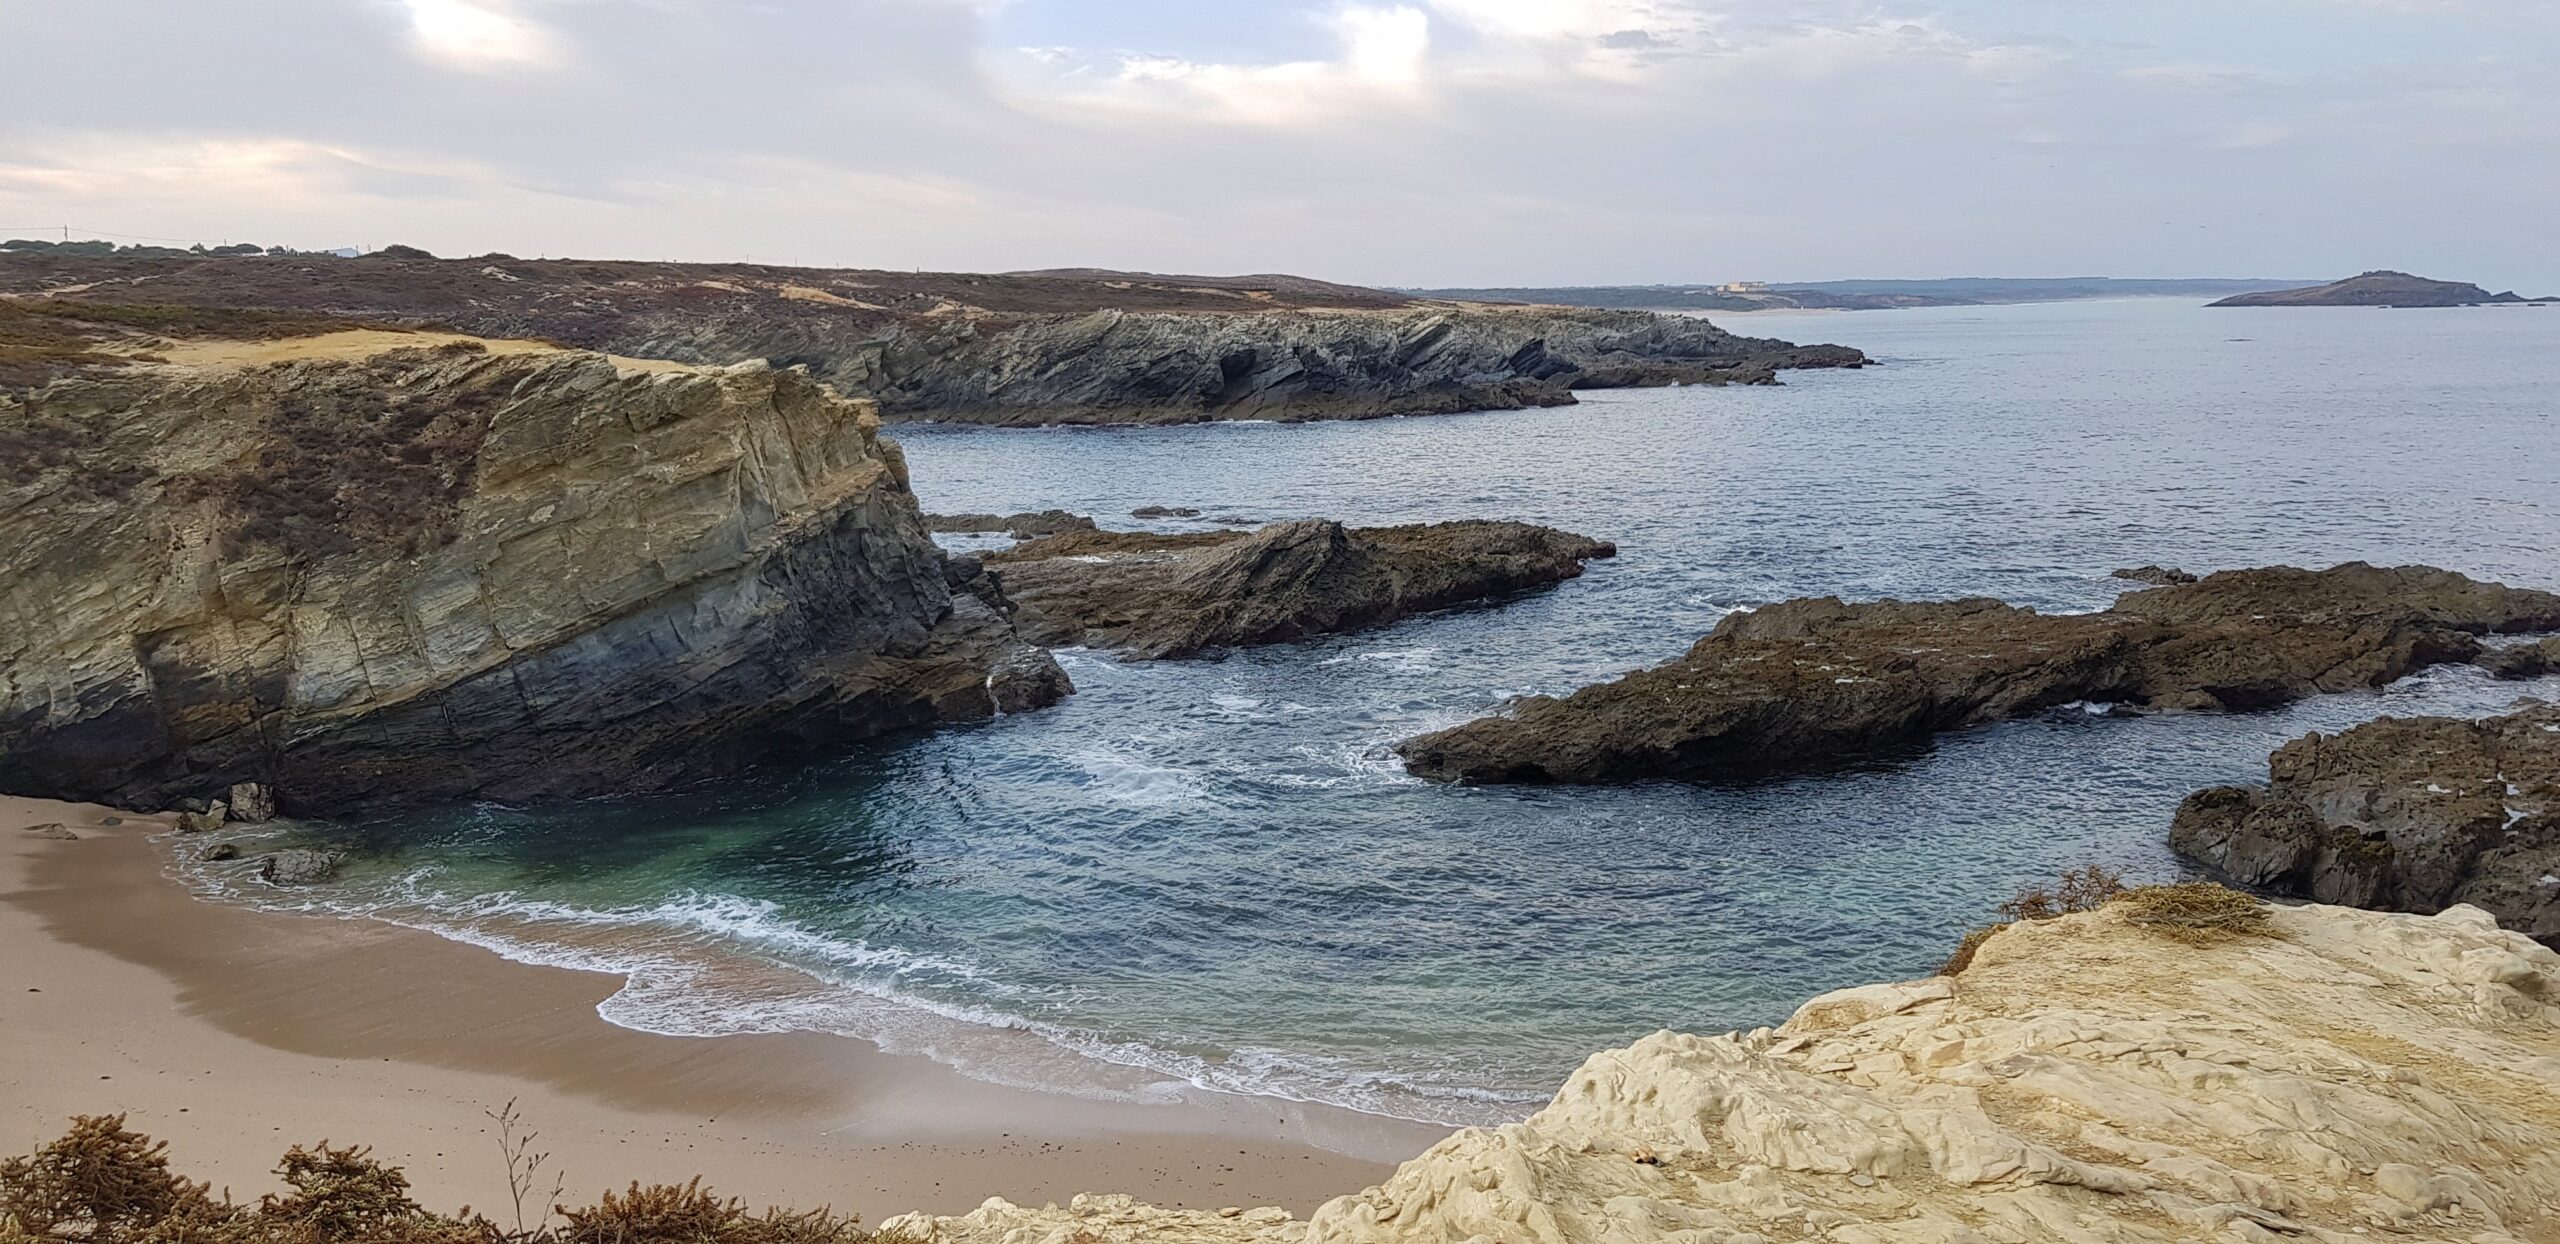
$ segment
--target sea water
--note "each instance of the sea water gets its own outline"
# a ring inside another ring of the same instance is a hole
[[[940,512],[1074,509],[1118,527],[1149,503],[1251,521],[1322,515],[1365,524],[1492,516],[1548,523],[1618,542],[1620,556],[1555,589],[1353,635],[1160,664],[1061,652],[1080,693],[1059,708],[865,745],[832,762],[684,793],[533,809],[463,807],[381,823],[292,829],[354,846],[341,884],[286,893],[204,866],[193,875],[218,896],[425,927],[521,958],[623,973],[607,1019],[671,1034],[832,1030],[930,1054],[987,1077],[1111,1096],[1210,1090],[1318,1101],[1430,1122],[1482,1123],[1524,1116],[1588,1053],[1663,1027],[1710,1031],[1772,1023],[1821,990],[1924,973],[2016,887],[2092,862],[2147,882],[2179,874],[2163,838],[2179,798],[2200,786],[2259,778],[2272,746],[2388,713],[2492,713],[2560,682],[2498,683],[2466,667],[2247,716],[2111,717],[2064,709],[1842,769],[1745,784],[1652,783],[1606,789],[1438,787],[1407,778],[1390,750],[1397,740],[1675,656],[1729,612],[1793,596],[1996,597],[2055,611],[2101,609],[2123,588],[2112,567],[2425,562],[2518,584],[2560,588],[2560,309],[2226,310],[2149,300],[1753,319],[1746,331],[1862,346],[1877,368],[1788,374],[1785,386],[1600,392],[1569,408],[1349,423],[1125,429],[899,428],[924,506]]]

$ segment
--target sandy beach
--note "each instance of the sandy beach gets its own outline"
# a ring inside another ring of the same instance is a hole
[[[362,1142],[407,1171],[428,1205],[504,1206],[505,1178],[489,1113],[512,1100],[580,1203],[610,1185],[692,1178],[757,1205],[836,1206],[875,1220],[911,1209],[960,1213],[992,1195],[1034,1205],[1088,1191],[1124,1191],[1159,1204],[1205,1208],[1275,1204],[1298,1213],[1371,1183],[1442,1135],[1438,1129],[1268,1100],[1195,1093],[1167,1103],[1103,1102],[987,1084],[925,1060],[822,1034],[679,1039],[614,1027],[594,1010],[620,983],[607,976],[512,963],[486,951],[375,922],[268,914],[196,900],[164,872],[163,822],[96,807],[3,798],[0,802],[0,1150],[20,1153],[57,1134],[70,1114],[128,1112],[133,1126],[171,1142],[177,1166],[248,1197],[269,1189],[274,1158],[291,1143]],[[25,831],[57,822],[79,837],[66,841]]]

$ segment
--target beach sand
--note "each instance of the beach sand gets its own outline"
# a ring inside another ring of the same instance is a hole
[[[510,1219],[496,1129],[487,1114],[512,1101],[580,1205],[608,1186],[692,1178],[755,1205],[834,1206],[873,1221],[911,1209],[961,1213],[991,1195],[1035,1205],[1104,1190],[1195,1209],[1276,1204],[1302,1215],[1328,1198],[1369,1186],[1445,1131],[1332,1109],[1195,1091],[1167,1103],[1098,1101],[984,1083],[928,1060],[825,1034],[683,1038],[618,1029],[595,1014],[618,978],[509,962],[487,951],[377,922],[265,913],[197,900],[165,872],[164,818],[133,817],[111,828],[103,807],[0,798],[0,1152],[23,1152],[61,1132],[69,1115],[126,1112],[133,1127],[171,1142],[176,1166],[247,1198],[271,1189],[274,1160],[291,1143],[364,1143],[408,1172],[423,1203],[447,1211],[464,1204]],[[28,827],[63,823],[78,840],[45,839]]]

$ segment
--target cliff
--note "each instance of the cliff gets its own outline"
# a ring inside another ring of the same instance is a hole
[[[484,337],[537,339],[624,355],[717,366],[755,358],[802,367],[846,393],[878,400],[885,419],[1015,424],[1175,423],[1217,419],[1337,419],[1571,404],[1574,388],[1681,383],[1771,383],[1780,368],[1862,366],[1858,350],[1736,336],[1696,318],[1640,312],[1448,303],[1291,277],[1206,278],[1081,271],[972,275],[624,262],[243,257],[190,259],[15,257],[0,259],[0,293],[82,303],[129,302],[327,314],[400,325],[441,327]]]
[[[73,326],[83,367],[0,396],[0,790],[149,807],[249,780],[271,784],[288,809],[362,810],[459,797],[513,800],[656,790],[885,731],[1033,707],[1065,693],[1065,677],[985,600],[954,592],[874,410],[800,374],[753,364],[708,371],[534,345],[364,330],[252,340],[139,339],[115,326]]]
[[[2492,294],[2478,285],[2425,278],[2390,270],[2376,270],[2327,284],[2300,288],[2242,293],[2208,304],[2215,307],[2335,306],[2414,308],[2433,308],[2550,300],[2528,300],[2512,292]]]
[[[1664,1032],[1589,1059],[1546,1108],[1520,1124],[1456,1133],[1371,1189],[1331,1201],[1301,1222],[1278,1210],[1166,1211],[1105,1195],[1038,1210],[992,1201],[964,1217],[892,1219],[936,1244],[1166,1243],[1331,1244],[1482,1241],[1503,1244],[1731,1244],[1815,1238],[1864,1244],[2408,1239],[2513,1244],[2560,1238],[2560,956],[2464,907],[2430,918],[2322,907],[2269,909],[2256,929],[2212,934],[2154,922],[2127,900],[2091,913],[2009,926],[1984,943],[1962,975],[1850,989],[1811,1000],[1780,1028],[1708,1037]]]
[[[1607,783],[1655,777],[1731,777],[1858,756],[1922,742],[1934,734],[2086,701],[2145,711],[2251,710],[2323,693],[2380,686],[2429,666],[2481,658],[2481,635],[2560,629],[2560,595],[2482,582],[2439,569],[2350,563],[2320,571],[2281,567],[2234,571],[2124,594],[2108,611],[2051,616],[1992,600],[1845,603],[1834,598],[1794,600],[1731,616],[1677,660],[1560,697],[1530,697],[1510,712],[1408,740],[1398,748],[1413,773],[1435,779],[1490,783]]]

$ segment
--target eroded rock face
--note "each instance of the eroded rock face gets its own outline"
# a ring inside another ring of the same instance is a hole
[[[2267,788],[2221,787],[2198,792],[2182,803],[2171,829],[2172,848],[2241,883],[2322,902],[2423,913],[2465,903],[2489,911],[2512,929],[2560,946],[2560,706],[2544,704],[2485,720],[2383,718],[2332,736],[2314,733],[2288,743],[2270,756]]]
[[[1708,1037],[1664,1032],[1589,1059],[1546,1108],[1519,1125],[1458,1132],[1369,1190],[1331,1200],[1303,1222],[1276,1211],[1174,1212],[1102,1195],[1040,1210],[993,1200],[966,1216],[891,1219],[936,1244],[1188,1240],[1246,1244],[1644,1244],[1817,1238],[1866,1244],[2167,1244],[2172,1241],[2404,1239],[2524,1244],[2560,1234],[2560,955],[2464,907],[2430,918],[2308,906],[2269,912],[2271,934],[2194,943],[2128,923],[2117,909],[2013,926],[1987,942],[1963,976],[1848,989],[1809,1001],[1783,1027]]]
[[[983,599],[949,590],[943,556],[924,531],[895,445],[878,437],[875,413],[794,371],[620,367],[604,355],[466,343],[371,353],[326,336],[227,365],[144,366],[0,397],[0,421],[79,449],[0,485],[0,790],[144,806],[238,781],[271,785],[285,810],[344,810],[459,798],[519,800],[665,788],[892,729],[973,718],[1053,700],[1065,682]]]
[[[1415,774],[1446,781],[1595,783],[1658,777],[1735,776],[1906,746],[1941,732],[2083,701],[2155,710],[2245,710],[2277,705],[2317,693],[2380,686],[2429,665],[2475,659],[2482,634],[2560,629],[2560,596],[2477,581],[2429,567],[2379,568],[2354,562],[2324,571],[2277,568],[2216,573],[2200,581],[2126,593],[2111,610],[2053,617],[1993,600],[1846,604],[1834,598],[1796,600],[1728,617],[1683,658],[1560,698],[1528,698],[1512,712],[1410,740],[1399,748]]]
[[[1476,521],[1355,529],[1325,519],[1277,523],[1254,532],[1212,531],[1194,533],[1078,532],[1028,543],[987,557],[1017,610],[1015,623],[1033,643],[1109,648],[1137,658],[1187,657],[1217,648],[1271,643],[1383,625],[1407,616],[1578,577],[1585,559],[1613,555],[1615,546],[1558,530],[1517,522]]]

